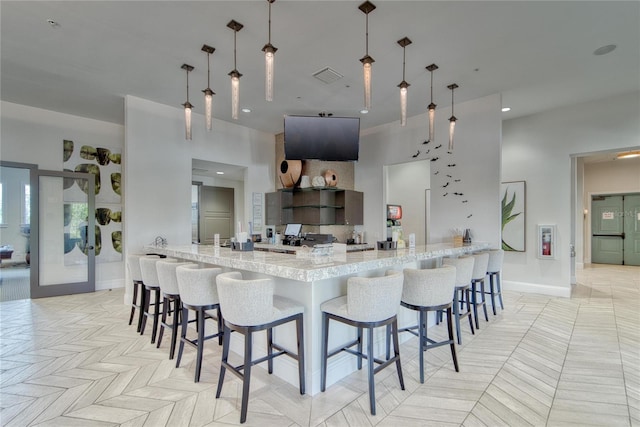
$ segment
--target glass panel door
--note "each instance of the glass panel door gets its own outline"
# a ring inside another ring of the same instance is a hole
[[[95,252],[100,243],[96,244],[95,207],[95,175],[87,173],[44,171],[38,171],[37,182],[37,191],[32,191],[36,205],[32,207],[39,213],[38,227],[32,227],[32,262],[37,268],[32,272],[31,293],[32,298],[91,292],[95,291]]]

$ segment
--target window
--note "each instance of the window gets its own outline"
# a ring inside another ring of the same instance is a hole
[[[23,200],[22,207],[23,205],[22,220],[22,225],[30,225],[31,201],[30,184],[23,184]]]

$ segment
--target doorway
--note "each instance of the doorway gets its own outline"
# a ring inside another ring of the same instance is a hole
[[[592,195],[591,206],[592,217],[591,226],[591,259],[593,263],[621,265],[629,265],[640,266],[640,194],[606,195]]]
[[[36,170],[36,165],[23,164],[7,162],[0,162],[0,301],[8,301],[26,299],[30,299],[31,259],[30,255],[31,219],[31,172]]]
[[[235,193],[233,188],[206,186],[195,182],[192,186],[192,240],[199,242],[201,244],[214,244],[214,235],[219,234],[221,241],[229,241],[234,234],[234,201]]]

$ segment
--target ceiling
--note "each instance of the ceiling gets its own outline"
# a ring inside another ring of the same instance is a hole
[[[451,94],[446,86],[455,82],[460,86],[455,93],[456,103],[501,92],[504,105],[513,109],[502,117],[506,119],[640,89],[640,2],[596,1],[373,1],[378,8],[369,15],[369,54],[374,58],[372,108],[368,114],[362,116],[363,99],[361,58],[365,53],[365,15],[357,8],[361,1],[276,1],[272,6],[272,42],[278,49],[275,58],[275,94],[273,103],[264,100],[264,69],[262,47],[267,41],[268,1],[1,1],[1,100],[117,123],[124,124],[124,95],[131,95],[179,108],[186,99],[186,76],[180,65],[187,63],[196,68],[190,75],[190,100],[198,114],[204,110],[201,90],[207,86],[206,54],[200,50],[203,44],[213,45],[211,87],[215,93],[214,117],[270,133],[281,133],[285,114],[315,115],[323,111],[339,116],[361,116],[361,129],[399,120],[398,84],[402,79],[402,49],[396,42],[407,35],[414,43],[406,47],[406,81],[410,82],[408,116],[424,113],[429,102],[429,74],[424,67],[435,62],[440,68],[434,72],[434,102],[441,107],[450,106]],[[233,31],[226,26],[232,18],[245,26],[237,35],[237,68],[241,72],[240,105],[251,110],[232,121],[228,73],[233,67]],[[345,76],[328,85],[311,76],[327,66]],[[599,57],[592,53],[599,47],[613,43],[618,49]]]

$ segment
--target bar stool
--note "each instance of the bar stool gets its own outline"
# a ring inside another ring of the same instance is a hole
[[[322,318],[322,334],[321,391],[325,391],[326,386],[327,364],[328,358],[344,351],[358,357],[357,364],[358,369],[362,369],[362,359],[368,359],[368,380],[371,415],[376,415],[375,388],[374,374],[395,362],[401,389],[405,390],[400,359],[398,335],[397,315],[402,294],[403,280],[403,272],[388,270],[385,276],[368,278],[364,277],[349,277],[347,283],[347,295],[329,300],[321,304]],[[357,328],[357,339],[328,352],[329,320],[334,320]],[[389,357],[389,350],[387,350],[386,360],[377,359],[374,354],[374,327],[386,326],[387,349],[389,348],[390,335],[393,335],[394,357]],[[363,329],[367,329],[367,351],[363,354],[363,344],[362,335]],[[357,345],[357,351],[350,348]],[[374,363],[380,365],[374,368]]]
[[[489,258],[489,253],[487,252],[476,253],[471,255],[475,260],[471,283],[471,291],[472,305],[474,313],[474,317],[476,325],[476,329],[479,329],[479,325],[478,306],[482,306],[486,321],[488,321],[488,315],[486,305],[484,282],[487,273],[487,269]],[[481,297],[481,301],[478,301],[477,293],[479,293]]]
[[[401,305],[406,308],[419,312],[418,325],[409,327],[401,328],[400,332],[407,331],[419,337],[419,360],[420,382],[424,384],[424,351],[444,345],[450,345],[452,358],[456,372],[459,371],[453,334],[452,313],[452,297],[456,284],[456,268],[452,266],[444,266],[439,268],[429,269],[404,269],[404,282]],[[429,311],[437,311],[446,310],[447,314],[448,340],[437,342],[427,337],[427,315]]]
[[[453,313],[457,334],[457,341],[458,345],[462,345],[460,319],[468,316],[471,333],[475,334],[473,324],[470,293],[470,289],[475,259],[469,256],[456,258],[443,258],[443,265],[452,266],[456,268],[456,280],[453,301]],[[465,304],[466,306],[466,311],[462,313],[460,311]]]
[[[157,344],[157,348],[160,348],[165,327],[171,329],[171,339],[169,357],[171,361],[174,357],[176,344],[182,307],[177,280],[176,270],[179,266],[192,264],[187,262],[168,262],[161,260],[156,263],[158,279],[163,299],[162,305],[163,307]],[[172,314],[172,321],[170,325],[167,321],[167,318],[170,313]],[[173,303],[173,308],[170,307]]]
[[[142,313],[143,317],[140,333],[143,336],[148,317],[152,315],[153,321],[153,326],[151,337],[151,343],[155,343],[156,336],[160,317],[160,306],[162,303],[160,295],[160,289],[156,264],[161,258],[154,255],[150,256],[143,256],[139,258],[140,267],[144,285],[144,308]],[[162,258],[164,262],[175,262],[178,260],[171,258]],[[152,304],[154,308],[153,313],[148,312]],[[153,305],[151,302],[151,296],[153,292]]]
[[[259,279],[243,280],[240,272],[221,273],[216,279],[224,325],[223,340],[223,350],[216,398],[219,398],[222,390],[226,369],[230,370],[243,381],[240,423],[246,422],[247,413],[251,371],[252,366],[267,361],[269,374],[273,373],[273,359],[282,355],[286,355],[298,361],[300,395],[305,394],[304,336],[303,331],[303,317],[304,307],[296,302],[286,298],[273,295],[274,289],[273,280],[269,278]],[[297,341],[297,354],[287,350],[273,342],[273,328],[292,321],[296,321]],[[239,332],[244,335],[244,365],[232,366],[228,361],[231,331]],[[252,358],[252,333],[267,329],[267,356],[254,360]]]
[[[144,315],[143,317],[144,303],[144,287],[139,259],[146,255],[134,254],[127,255],[127,264],[130,276],[133,283],[132,294],[131,309],[129,321],[129,325],[131,325],[135,314],[135,310],[138,309],[139,313],[137,325],[137,332],[140,332]],[[140,295],[140,300],[138,303],[138,295]]]
[[[493,249],[488,251],[489,255],[487,270],[487,274],[489,277],[489,293],[491,297],[492,306],[494,315],[496,315],[496,310],[495,297],[498,296],[501,308],[504,309],[501,288],[501,272],[504,256],[504,250],[500,249]],[[495,278],[495,290],[494,287],[494,276]]]
[[[180,342],[176,364],[176,368],[180,365],[185,343],[195,347],[197,351],[194,382],[199,382],[200,378],[204,346],[205,341],[212,338],[218,337],[219,344],[222,344],[222,319],[216,283],[216,277],[222,272],[222,268],[201,268],[195,263],[176,267],[176,274],[182,306],[181,319],[181,329]],[[196,323],[197,337],[193,339],[188,338],[189,310],[196,311]],[[217,321],[217,333],[206,336],[205,319],[211,319]]]

